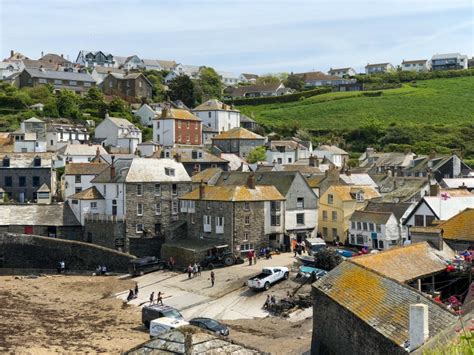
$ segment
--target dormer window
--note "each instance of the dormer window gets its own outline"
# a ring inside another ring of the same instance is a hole
[[[364,200],[364,192],[362,191],[358,191],[356,194],[356,200],[359,202],[363,202]]]
[[[165,174],[168,176],[175,176],[175,169],[171,168],[165,168]]]
[[[2,166],[5,167],[9,167],[10,165],[10,158],[6,156],[5,156],[2,161]]]

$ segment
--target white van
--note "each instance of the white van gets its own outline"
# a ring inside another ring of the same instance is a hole
[[[306,247],[309,255],[314,255],[319,251],[326,248],[327,246],[325,241],[321,238],[307,238],[305,241]]]
[[[183,320],[175,319],[167,317],[160,317],[162,318],[155,319],[150,322],[150,326],[149,330],[150,338],[153,338],[161,334],[173,329],[180,328],[178,327],[189,325],[189,323]]]

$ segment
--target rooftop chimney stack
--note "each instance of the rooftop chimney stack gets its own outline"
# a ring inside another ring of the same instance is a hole
[[[309,166],[314,167],[316,167],[318,165],[318,161],[317,157],[313,156],[313,154],[311,154],[309,158]]]
[[[115,156],[113,154],[111,157],[110,177],[112,179],[114,179],[116,175],[115,165],[114,164],[115,160]]]
[[[174,157],[175,161],[179,163],[181,162],[181,154],[177,153],[176,153]]]
[[[430,184],[430,196],[439,196],[440,192],[440,188],[438,184],[434,183],[432,184]]]
[[[204,199],[205,195],[205,184],[203,179],[201,179],[199,187],[199,197],[201,200]]]
[[[424,304],[418,303],[420,304],[411,304],[409,311],[409,336],[410,352],[418,348],[423,345],[425,341],[429,338],[429,327],[428,310],[428,306]]]
[[[248,188],[253,189],[255,189],[256,186],[254,173],[250,173],[248,178],[247,180],[247,184]]]

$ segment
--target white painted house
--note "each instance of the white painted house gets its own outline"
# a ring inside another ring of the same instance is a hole
[[[349,154],[345,151],[333,145],[320,145],[311,153],[319,159],[327,159],[337,167],[341,167],[345,165],[345,163],[349,158]]]
[[[105,198],[102,195],[94,185],[85,190],[72,195],[67,199],[67,201],[72,211],[83,227],[85,225],[85,221],[86,215],[104,215],[106,202]]]
[[[381,73],[390,72],[395,70],[394,66],[390,63],[379,63],[377,64],[367,64],[365,67],[365,73],[368,74],[374,74]]]
[[[102,155],[108,155],[107,151],[100,145],[84,144],[68,144],[58,150],[57,154],[58,158],[57,165],[54,167],[60,167],[70,163],[88,163]]]
[[[68,144],[83,144],[88,142],[90,137],[88,131],[86,127],[82,125],[68,124],[52,123],[47,126],[46,138],[47,148],[48,151],[56,151],[61,148]]]
[[[168,83],[180,75],[185,75],[192,79],[197,79],[199,78],[199,74],[202,67],[201,66],[189,65],[177,64],[167,75],[165,78],[165,82]]]
[[[91,181],[104,170],[108,167],[108,164],[99,162],[95,162],[91,163],[70,163],[65,166],[65,172],[62,177],[62,196],[65,201],[68,197],[85,190],[93,186]]]
[[[24,65],[22,61],[3,61],[5,62],[0,62],[0,80],[2,80],[14,74],[19,73],[24,69]]]
[[[216,99],[210,99],[193,109],[192,112],[201,119],[202,123],[218,134],[240,126],[240,111],[235,109],[228,105],[223,103]]]
[[[423,60],[408,60],[410,61],[403,60],[401,64],[402,71],[425,72],[430,71],[431,67],[431,63],[430,61],[426,59],[421,59]]]
[[[231,72],[217,71],[217,73],[219,76],[221,80],[222,84],[223,84],[226,86],[236,85],[241,82],[240,77],[239,75]]]
[[[153,120],[161,116],[162,110],[162,106],[159,104],[144,104],[133,114],[140,119],[140,123],[144,126],[151,127],[153,126]]]
[[[138,144],[142,142],[142,133],[140,129],[126,119],[107,116],[95,129],[95,138],[103,139],[102,145],[107,146],[120,148],[122,153],[134,154]]]
[[[431,61],[433,70],[451,70],[468,69],[468,56],[460,53],[448,53],[446,54],[436,54],[432,56]]]
[[[346,77],[352,77],[356,75],[357,74],[355,70],[351,67],[346,67],[348,68],[330,68],[330,70],[328,72],[329,75],[336,76],[341,78]]]
[[[373,249],[385,250],[391,247],[402,245],[401,242],[399,227],[397,220],[394,214],[389,212],[377,212],[355,211],[350,218],[349,235],[349,240],[350,244],[363,247],[364,246]]]
[[[310,154],[309,149],[305,146],[299,143],[292,140],[274,140],[269,142],[267,146],[266,157],[266,161],[270,164],[294,164],[297,160],[309,158]]]

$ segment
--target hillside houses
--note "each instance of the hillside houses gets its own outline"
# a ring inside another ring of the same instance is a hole
[[[109,147],[118,148],[119,152],[133,154],[136,150],[138,144],[142,142],[142,134],[140,129],[126,119],[113,117],[106,115],[105,119],[95,128],[95,139],[102,139],[102,145],[105,147]]]

